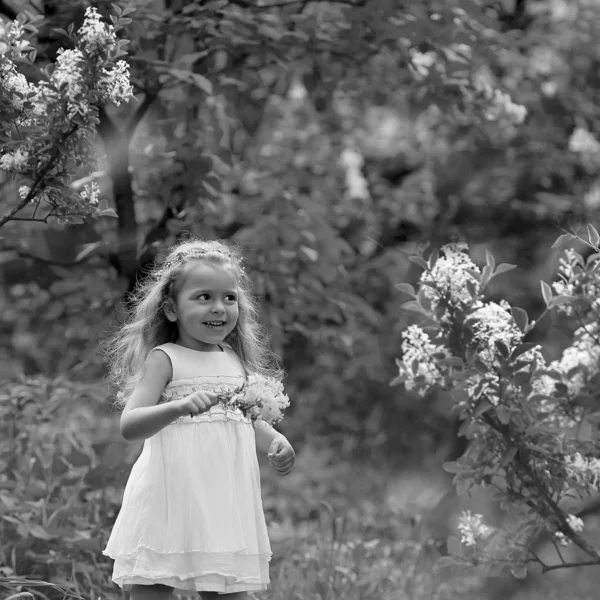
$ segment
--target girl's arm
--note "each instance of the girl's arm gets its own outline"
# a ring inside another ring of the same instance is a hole
[[[276,431],[270,424],[259,418],[253,421],[255,432],[257,449],[262,452],[268,452],[269,449],[274,439],[279,436],[285,439],[284,435]]]
[[[122,437],[129,441],[149,438],[181,416],[181,406],[170,402],[158,404],[161,396],[172,375],[172,367],[169,359],[163,351],[150,352],[146,361],[143,374],[128,400],[120,418],[120,429]]]

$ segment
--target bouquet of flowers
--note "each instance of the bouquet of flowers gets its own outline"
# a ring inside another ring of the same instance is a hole
[[[219,399],[226,407],[234,409],[238,408],[253,420],[260,418],[273,426],[283,419],[283,410],[289,406],[289,398],[284,392],[283,384],[275,379],[259,374],[250,374],[243,385],[231,391],[223,392],[219,395]]]

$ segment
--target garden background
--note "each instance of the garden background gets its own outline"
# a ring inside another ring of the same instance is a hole
[[[417,282],[421,269],[408,258],[424,242],[434,248],[453,241],[466,240],[475,263],[484,264],[486,251],[518,268],[495,278],[488,298],[507,300],[535,317],[544,310],[539,280],[555,281],[560,253],[550,246],[570,221],[597,223],[600,206],[600,53],[600,5],[590,0],[464,0],[214,1],[82,2],[59,0],[20,2],[0,1],[1,34],[18,14],[40,15],[30,41],[37,51],[33,62],[18,65],[30,81],[39,81],[69,40],[59,29],[81,25],[85,8],[93,4],[106,19],[130,7],[123,30],[135,99],[125,105],[100,107],[95,148],[99,163],[93,171],[82,169],[73,185],[97,182],[105,216],[56,218],[26,209],[2,227],[0,245],[0,400],[0,597],[64,598],[64,590],[86,599],[121,597],[110,579],[112,563],[100,554],[119,509],[123,487],[141,445],[120,439],[117,412],[111,407],[99,343],[117,322],[119,302],[164,250],[183,235],[230,240],[242,249],[273,347],[283,360],[292,405],[280,428],[297,450],[296,468],[286,479],[277,477],[262,458],[263,497],[274,553],[271,588],[260,599],[314,599],[591,598],[599,582],[596,568],[560,571],[523,582],[507,576],[486,580],[474,571],[432,571],[461,510],[472,509],[499,520],[499,509],[484,492],[457,497],[441,465],[464,452],[448,393],[433,393],[422,399],[390,384],[398,372],[401,334],[417,317],[401,306],[409,299],[395,284]],[[560,316],[553,315],[536,335],[556,357],[569,340]],[[2,215],[18,202],[19,179],[0,170]],[[54,583],[35,586],[23,578]]]

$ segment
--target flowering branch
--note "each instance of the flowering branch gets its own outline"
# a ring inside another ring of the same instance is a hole
[[[596,386],[600,372],[599,322],[600,254],[594,254],[586,261],[569,249],[559,268],[564,281],[549,285],[542,281],[541,288],[546,307],[537,322],[529,322],[526,312],[503,301],[498,304],[485,301],[483,293],[491,278],[513,269],[513,265],[497,265],[489,252],[482,270],[469,259],[466,244],[448,244],[425,260],[421,251],[410,259],[423,268],[418,291],[406,283],[397,287],[414,298],[403,306],[427,318],[434,333],[425,333],[418,324],[409,326],[403,335],[402,356],[397,362],[400,374],[391,384],[401,384],[422,397],[437,387],[450,390],[461,425],[460,432],[470,441],[465,454],[456,461],[443,466],[453,474],[459,494],[475,485],[492,486],[525,516],[514,531],[502,535],[482,523],[481,515],[465,514],[459,525],[474,564],[485,564],[487,539],[493,536],[501,541],[495,544],[492,562],[516,564],[518,577],[532,561],[546,567],[533,550],[537,531],[544,526],[560,544],[574,543],[598,564],[600,550],[580,535],[584,525],[580,515],[566,513],[565,500],[600,489],[600,443],[580,433],[585,418],[600,417],[600,412],[586,399],[587,390]],[[583,296],[588,309],[573,336],[572,346],[565,349],[561,357],[548,364],[540,347],[523,340],[552,308],[568,312],[580,304]],[[592,226],[588,226],[589,244],[598,252],[600,236]],[[451,554],[462,556],[459,540],[451,538],[447,544]]]
[[[79,168],[92,166],[96,159],[91,139],[98,121],[98,107],[108,102],[118,104],[133,97],[127,64],[119,58],[125,54],[123,48],[127,41],[117,39],[116,33],[128,20],[123,18],[131,9],[122,10],[118,19],[113,19],[114,26],[103,23],[95,8],[87,8],[83,24],[77,33],[61,31],[74,42],[74,49],[59,51],[55,67],[48,78],[30,84],[17,69],[14,60],[28,60],[25,53],[32,49],[22,38],[24,33],[23,18],[6,27],[6,38],[2,42],[6,49],[0,56],[0,74],[4,80],[0,94],[0,102],[8,117],[0,125],[3,134],[13,142],[11,151],[4,149],[0,151],[0,168],[33,183],[19,187],[20,201],[0,218],[0,227],[10,220],[26,220],[47,221],[51,216],[66,221],[82,222],[82,217],[114,215],[105,202],[98,203],[99,189],[95,181],[79,190],[70,187],[69,182],[78,172]],[[34,217],[16,219],[16,215],[30,203],[37,202],[36,211],[42,202],[52,207],[42,220]],[[50,158],[44,164],[37,158],[50,154]],[[29,22],[29,29],[36,28]]]

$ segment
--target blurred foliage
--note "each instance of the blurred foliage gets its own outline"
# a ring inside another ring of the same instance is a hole
[[[88,593],[107,594],[109,565],[96,552],[114,518],[126,473],[136,453],[118,442],[114,415],[108,415],[97,344],[115,322],[115,306],[144,270],[179,236],[222,237],[242,246],[274,345],[285,365],[292,408],[280,428],[308,457],[313,436],[323,436],[341,461],[358,458],[394,469],[412,462],[438,464],[455,449],[447,402],[441,394],[420,401],[390,388],[401,332],[410,321],[394,283],[416,281],[419,273],[407,259],[419,243],[466,238],[477,263],[488,248],[498,260],[520,266],[491,285],[490,298],[504,298],[534,314],[543,308],[538,282],[555,276],[557,254],[547,252],[564,220],[577,217],[594,223],[600,207],[599,154],[593,144],[572,144],[576,128],[598,138],[598,5],[587,1],[540,0],[495,2],[481,0],[314,2],[223,1],[197,2],[116,2],[138,8],[123,36],[131,40],[129,61],[138,101],[127,107],[104,107],[97,146],[101,169],[92,175],[119,216],[78,225],[5,224],[0,242],[0,374],[7,379],[2,391],[6,452],[19,440],[22,462],[2,469],[2,495],[3,529],[2,561],[14,574],[43,578]],[[345,503],[352,494],[332,474],[316,489],[308,483],[330,471],[317,464],[313,473],[304,473],[276,515],[298,512],[290,541],[304,522],[312,534],[276,566],[278,582],[268,597],[314,593],[314,580],[330,586],[326,545],[315,545],[320,528],[313,522],[316,498],[331,497],[338,484]],[[34,66],[21,66],[31,80],[41,76],[36,68],[50,68],[63,41],[52,29],[81,21],[86,2],[49,0],[18,5],[43,14]],[[359,563],[385,570],[388,558],[409,565],[413,550],[358,544],[342,559],[338,545],[337,594],[382,597],[388,588],[373,591],[367,575],[355,574],[354,549]],[[509,117],[512,104],[493,102],[495,88],[529,111],[525,122],[516,126]],[[5,179],[2,184],[2,212],[17,194],[18,181]],[[306,574],[296,590],[285,587],[290,567]],[[93,2],[106,17],[115,3]],[[372,505],[357,512],[357,522],[377,510]],[[551,340],[557,348],[564,342],[559,327]],[[72,498],[72,510],[52,514]],[[266,487],[265,506],[269,509],[272,488]],[[378,512],[377,523],[395,521]],[[45,413],[53,426],[37,424]],[[0,3],[7,17],[13,2]],[[37,458],[38,445],[51,453]]]

